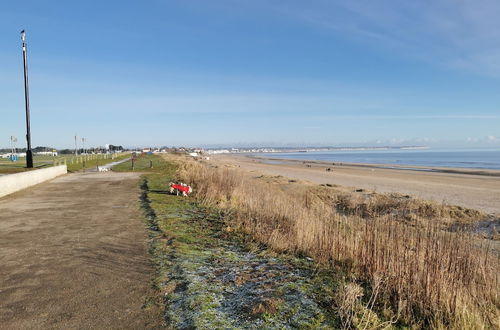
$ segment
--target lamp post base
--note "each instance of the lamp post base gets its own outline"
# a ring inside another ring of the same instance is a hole
[[[27,150],[29,151],[26,151],[26,167],[29,168],[33,168],[33,155],[31,150]]]

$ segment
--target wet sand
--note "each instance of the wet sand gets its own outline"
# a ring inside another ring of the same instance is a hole
[[[431,171],[420,167],[385,168],[381,165],[357,164],[337,164],[313,161],[304,161],[273,160],[271,155],[266,159],[234,154],[235,155],[216,155],[209,161],[222,165],[239,167],[246,170],[269,175],[280,175],[293,179],[307,181],[318,184],[334,184],[348,187],[359,188],[387,193],[402,193],[429,200],[481,210],[487,213],[500,215],[500,171],[490,170],[481,170],[436,168]]]

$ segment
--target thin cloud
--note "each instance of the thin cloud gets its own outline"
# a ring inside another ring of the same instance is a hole
[[[267,5],[271,9],[294,18],[317,28],[333,30],[369,42],[381,43],[388,47],[399,49],[408,56],[416,56],[435,63],[456,69],[470,71],[487,75],[500,76],[500,7],[500,2],[493,0],[433,0],[411,1],[385,0],[379,1],[361,0],[355,1],[340,0],[336,1],[318,1],[311,5],[304,7],[304,2],[293,2],[287,6]]]
[[[475,114],[467,115],[382,115],[367,115],[362,114],[358,115],[335,115],[324,117],[330,119],[364,119],[395,120],[399,119],[403,120],[424,119],[470,119],[485,120],[500,119],[500,115],[479,115]]]

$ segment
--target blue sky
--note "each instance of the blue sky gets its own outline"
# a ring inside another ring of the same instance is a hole
[[[26,28],[28,41],[33,145],[72,147],[74,134],[86,137],[89,145],[119,144],[130,146],[157,145],[237,145],[254,144],[277,145],[427,145],[439,147],[500,147],[500,2],[491,0],[351,1],[318,0],[304,1],[251,0],[59,1],[5,1],[0,2],[0,146],[8,146],[10,136],[15,134],[24,145],[24,115],[21,49],[19,31]]]

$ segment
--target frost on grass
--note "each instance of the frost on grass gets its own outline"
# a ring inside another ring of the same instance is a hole
[[[164,293],[166,305],[165,317],[172,328],[246,328],[260,329],[265,328],[313,328],[332,327],[331,319],[314,298],[310,270],[294,266],[284,259],[267,255],[261,251],[250,251],[235,237],[222,231],[223,225],[218,216],[174,196],[170,196],[150,194],[152,208],[154,209],[159,227],[163,234],[161,253],[168,256],[167,262],[163,263],[160,288]]]

